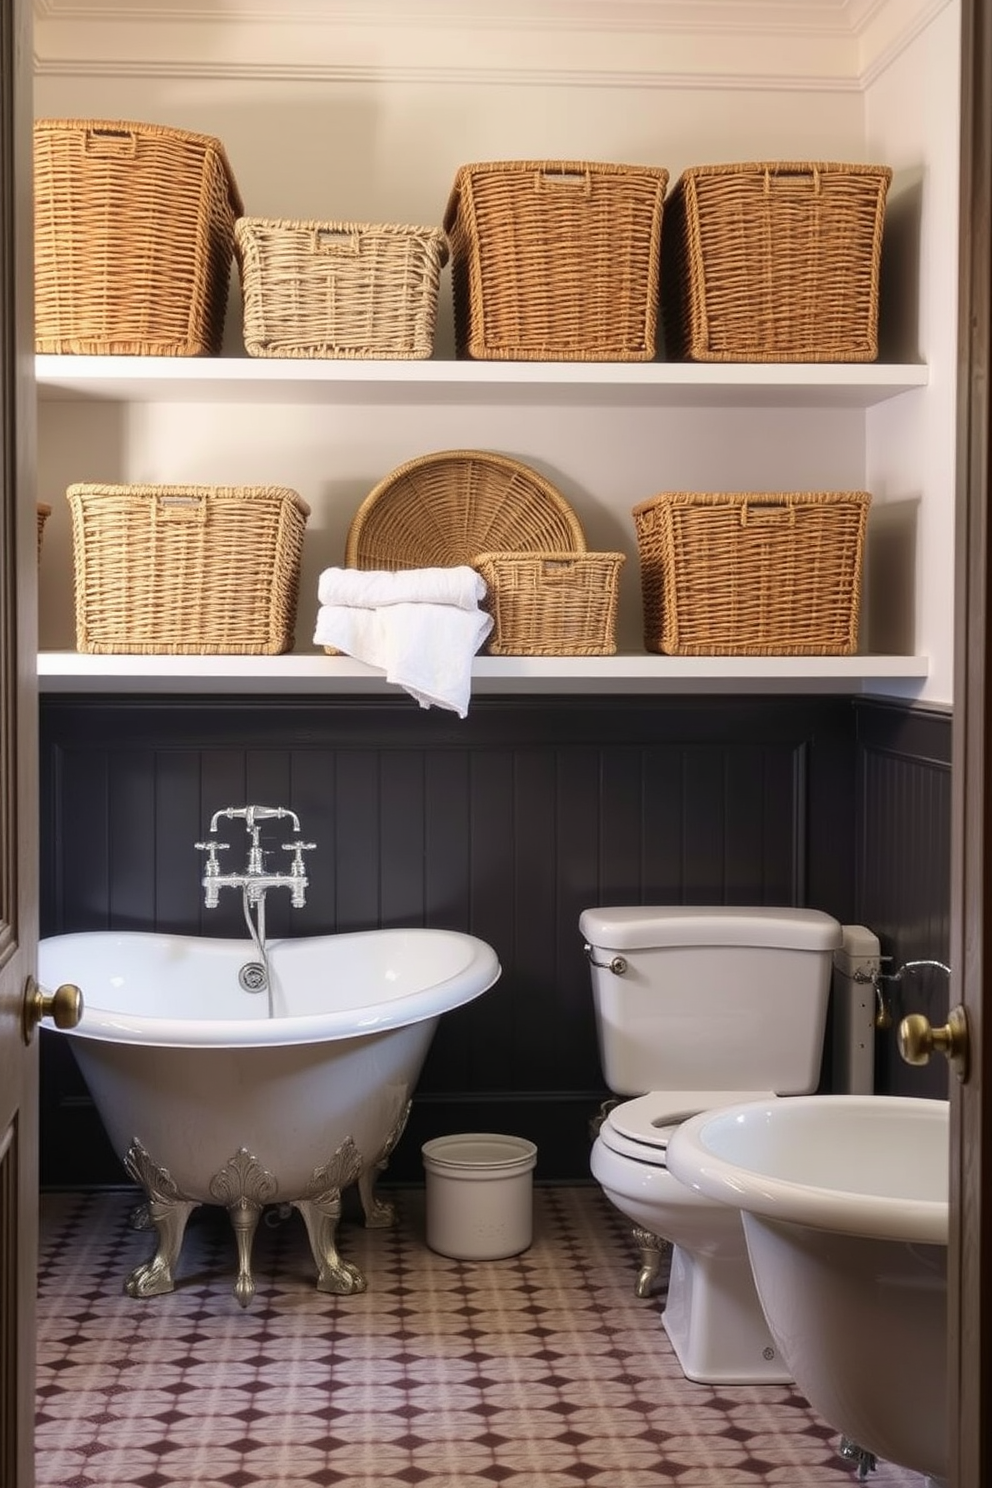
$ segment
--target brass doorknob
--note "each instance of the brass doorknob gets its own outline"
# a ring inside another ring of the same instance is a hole
[[[62,1030],[75,1028],[80,1021],[84,1010],[83,997],[78,986],[68,983],[61,985],[52,993],[44,992],[33,978],[29,976],[25,989],[22,1013],[22,1030],[25,1043],[30,1043],[37,1027],[44,1018],[50,1018],[55,1027]]]
[[[911,1014],[903,1018],[898,1029],[897,1042],[900,1055],[907,1064],[919,1066],[928,1064],[932,1052],[942,1053],[947,1057],[959,1079],[964,1080],[968,1074],[969,1033],[966,1012],[962,1005],[951,1010],[946,1024],[935,1029],[923,1014]]]

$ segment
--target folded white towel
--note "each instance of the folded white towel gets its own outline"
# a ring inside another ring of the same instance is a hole
[[[486,583],[473,568],[463,565],[395,571],[363,570],[348,568],[330,568],[322,572],[318,581],[318,601],[321,606],[341,605],[366,608],[415,602],[452,606],[473,611],[486,593]]]
[[[376,608],[324,604],[318,611],[313,643],[334,648],[385,671],[387,680],[404,688],[424,709],[434,705],[456,712],[461,719],[467,716],[471,690],[472,659],[492,629],[493,618],[483,611],[464,609],[454,605],[398,603]]]

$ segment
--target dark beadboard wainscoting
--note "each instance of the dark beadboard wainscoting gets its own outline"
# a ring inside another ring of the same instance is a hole
[[[539,1144],[538,1180],[576,1182],[588,1177],[589,1123],[605,1093],[598,1064],[588,973],[576,922],[582,907],[607,903],[807,904],[876,930],[893,961],[947,955],[949,894],[950,718],[943,714],[838,697],[478,698],[466,720],[397,700],[47,696],[41,698],[42,934],[108,928],[242,935],[240,898],[230,893],[213,912],[202,908],[201,855],[195,849],[216,809],[251,801],[291,806],[316,849],[309,855],[310,886],[306,908],[292,912],[286,895],[270,895],[268,928],[273,937],[420,923],[467,930],[489,941],[500,955],[504,975],[489,994],[443,1017],[420,1082],[409,1125],[390,1163],[390,1180],[419,1182],[421,1142],[446,1131],[499,1130],[530,1136]],[[47,1032],[42,1040],[42,1184],[75,1187],[124,1181],[63,1038]],[[901,1066],[891,1031],[878,1037],[879,1089],[941,1095],[944,1071]],[[894,1013],[919,1008],[943,1021],[947,981],[926,976],[893,988]]]

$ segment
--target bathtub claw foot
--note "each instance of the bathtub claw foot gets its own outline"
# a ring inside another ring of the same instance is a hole
[[[374,1185],[378,1177],[379,1169],[366,1171],[358,1180],[359,1195],[365,1219],[366,1228],[388,1228],[396,1224],[396,1207],[394,1203],[380,1199],[374,1192]],[[384,1162],[380,1167],[385,1168]]]
[[[147,1207],[150,1224],[155,1228],[158,1238],[158,1246],[152,1258],[135,1269],[124,1283],[125,1294],[138,1299],[165,1294],[174,1291],[174,1267],[178,1259],[189,1215],[197,1205],[189,1201],[164,1202],[152,1200]]]
[[[381,1174],[386,1171],[389,1159],[406,1126],[412,1105],[412,1101],[407,1100],[394,1123],[378,1156],[358,1177],[358,1190],[365,1218],[366,1228],[386,1228],[395,1225],[397,1216],[395,1204],[380,1199],[375,1195],[374,1186]]]
[[[640,1298],[647,1298],[651,1296],[663,1263],[670,1251],[670,1242],[638,1226],[632,1228],[632,1236],[641,1260],[641,1265],[635,1289],[636,1295]]]
[[[313,1172],[304,1197],[293,1202],[303,1218],[318,1273],[317,1290],[337,1295],[352,1295],[367,1290],[367,1280],[359,1268],[343,1260],[336,1247],[336,1232],[342,1209],[341,1193],[343,1189],[360,1182],[365,1166],[354,1141],[348,1136],[329,1161]]]
[[[130,1223],[134,1229],[155,1229],[158,1241],[157,1249],[149,1261],[136,1268],[123,1284],[126,1294],[134,1298],[144,1298],[168,1293],[174,1290],[174,1268],[179,1255],[189,1215],[199,1205],[183,1196],[168,1170],[155,1162],[139,1140],[135,1137],[122,1160],[128,1173],[145,1191],[147,1198],[131,1212]]]
[[[367,1278],[357,1266],[343,1260],[336,1247],[336,1230],[341,1211],[340,1189],[314,1199],[295,1201],[295,1206],[303,1217],[317,1271],[317,1290],[334,1295],[354,1295],[367,1290]]]
[[[239,1267],[234,1292],[237,1301],[242,1308],[248,1307],[255,1293],[255,1285],[251,1267],[251,1254],[254,1237],[262,1211],[262,1205],[242,1199],[229,1207],[228,1211],[235,1234],[237,1244]]]
[[[276,1179],[247,1148],[241,1147],[210,1181],[209,1188],[211,1195],[226,1207],[235,1233],[238,1251],[239,1269],[234,1291],[236,1299],[242,1307],[247,1307],[254,1295],[255,1287],[250,1264],[254,1236],[265,1204],[274,1198],[278,1187]]]

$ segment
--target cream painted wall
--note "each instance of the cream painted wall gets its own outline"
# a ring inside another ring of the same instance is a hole
[[[866,126],[869,151],[891,163],[897,173],[887,216],[887,294],[882,313],[890,326],[902,327],[893,351],[908,360],[921,359],[929,365],[929,387],[869,411],[867,423],[868,482],[874,498],[873,541],[865,587],[870,628],[883,648],[888,637],[912,636],[911,649],[931,657],[931,673],[923,696],[929,701],[949,702],[953,695],[953,634],[959,167],[960,4],[953,0],[866,92]]]
[[[883,159],[899,148],[896,193],[912,218],[913,186],[929,156],[928,129],[938,129],[945,152],[948,124],[919,114],[905,124],[918,143],[901,146],[896,85],[884,73],[866,95],[853,84],[787,86],[779,82],[624,87],[517,82],[288,80],[260,68],[252,78],[42,74],[35,85],[37,115],[145,119],[212,133],[223,139],[249,212],[265,215],[438,223],[458,164],[471,160],[515,157],[596,159],[664,164],[674,176],[687,164],[748,158]],[[628,552],[621,593],[619,640],[625,650],[640,647],[640,595],[630,506],[660,489],[798,489],[860,487],[866,483],[866,417],[857,411],[748,409],[717,411],[573,406],[565,395],[536,396],[494,406],[350,402],[345,406],[259,408],[169,405],[97,408],[42,404],[40,498],[54,502],[42,565],[42,646],[72,646],[71,561],[64,487],[71,480],[280,482],[296,487],[313,507],[304,566],[297,648],[306,650],[318,569],[341,560],[347,523],[369,488],[403,459],[437,448],[484,447],[504,451],[541,469],[575,505],[592,545]],[[953,439],[941,424],[947,412],[927,391],[870,415],[873,474],[893,506],[921,495],[929,506],[932,481],[944,482]],[[949,701],[949,645],[928,587],[918,602],[888,608],[877,593],[866,610],[863,650],[946,649],[925,695]],[[913,399],[925,406],[938,468],[912,481],[884,451],[922,423]],[[899,60],[899,71],[946,72],[956,2]],[[438,353],[451,354],[450,278],[446,271],[441,284]],[[875,569],[883,575],[896,562],[897,544],[885,538]],[[241,350],[237,296],[228,322],[228,352]],[[942,48],[934,60],[928,37],[939,28]],[[872,133],[866,133],[866,101],[871,107]]]

